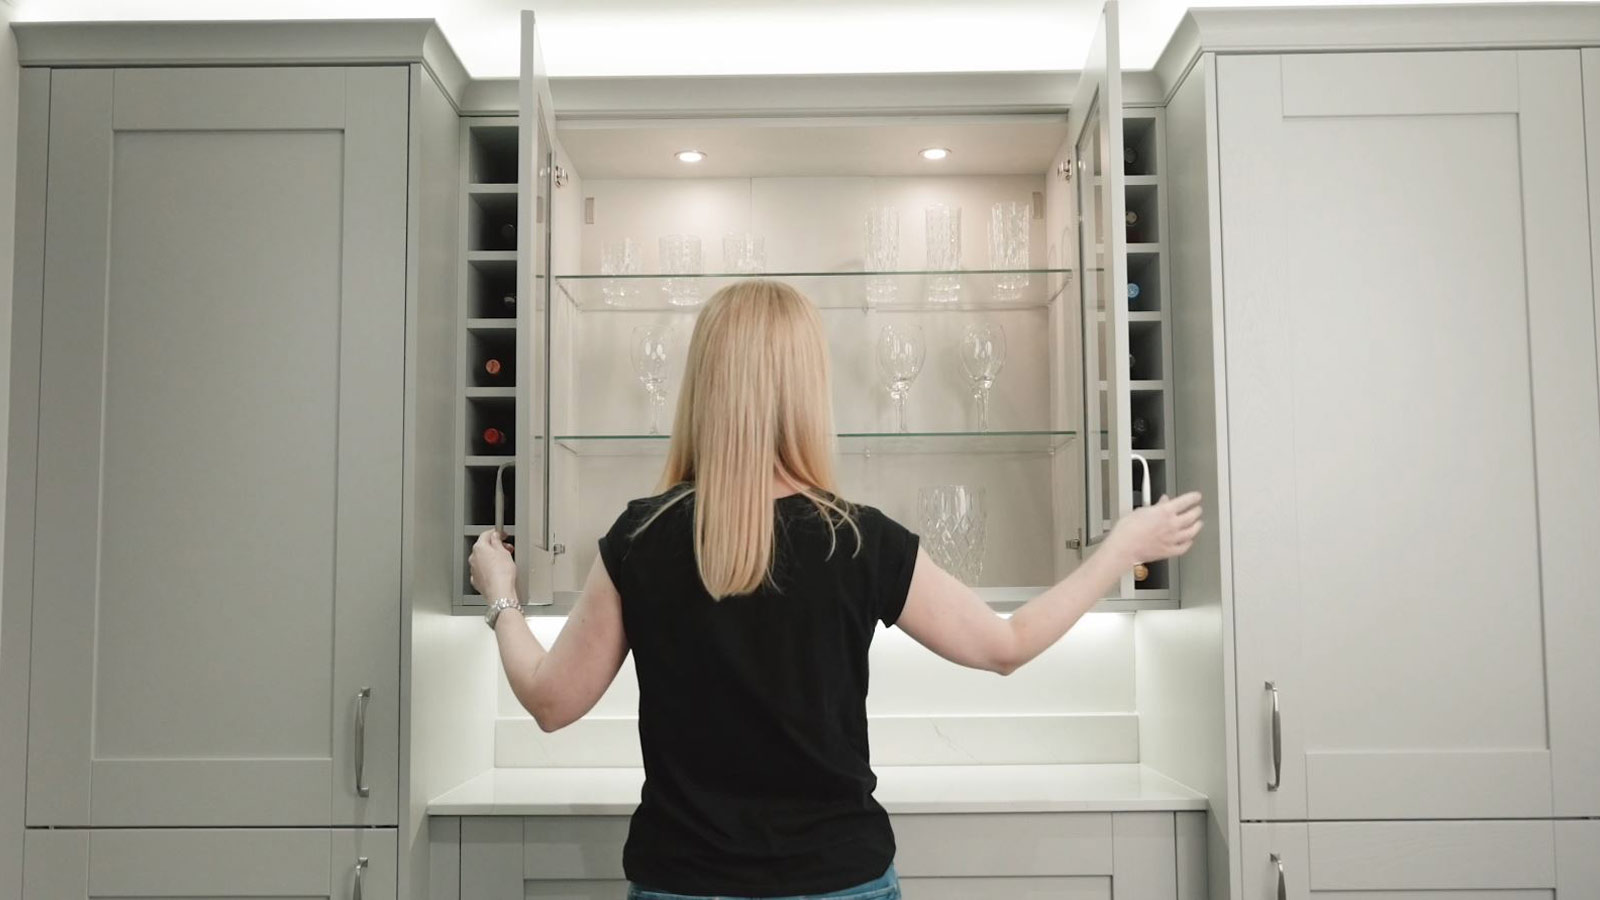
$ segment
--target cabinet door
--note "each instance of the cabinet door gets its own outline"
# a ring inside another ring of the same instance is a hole
[[[1600,530],[1600,442],[1579,54],[1574,51],[1223,56],[1217,63],[1242,818],[1249,819],[1501,818],[1600,814],[1600,614],[1593,538]]]
[[[57,71],[52,84],[42,355],[27,808],[28,824],[56,826],[315,826],[396,822],[400,533],[406,190],[407,82],[404,68]]]
[[[396,896],[396,839],[394,830],[261,830],[121,829],[117,830],[29,830],[25,839],[23,900],[89,900],[93,898],[328,898],[332,900],[393,900]]]
[[[1589,821],[1532,821],[1374,822],[1244,824],[1241,836],[1243,896],[1247,900],[1305,900],[1310,897],[1437,900],[1526,900],[1537,897],[1564,900],[1593,897],[1600,880],[1593,853],[1600,839],[1600,823]]]
[[[1073,147],[1072,196],[1075,210],[1077,241],[1077,269],[1083,341],[1085,484],[1085,540],[1089,545],[1103,539],[1113,520],[1131,510],[1129,408],[1127,373],[1127,277],[1123,145],[1123,119],[1117,2],[1106,2],[1070,108],[1068,134]],[[1114,596],[1132,597],[1131,573]]]
[[[549,336],[551,332],[550,209],[554,167],[551,135],[554,115],[533,10],[522,11],[521,65],[519,121],[519,185],[517,275],[518,297],[517,357],[521,373],[517,393],[517,446],[516,512],[524,578],[523,595],[535,603],[549,602],[552,591],[550,557],[550,463],[553,444],[549,399],[550,367]]]

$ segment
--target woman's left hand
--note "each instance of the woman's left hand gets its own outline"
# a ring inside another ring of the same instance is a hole
[[[516,564],[510,551],[496,530],[490,529],[480,534],[472,549],[469,562],[471,583],[475,589],[489,601],[514,595],[517,575]]]

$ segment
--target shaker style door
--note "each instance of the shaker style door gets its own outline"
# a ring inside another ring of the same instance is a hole
[[[408,79],[405,68],[360,68],[57,70],[52,83],[40,411],[27,814],[29,826],[315,826],[395,823],[397,794],[400,533]]]
[[[1243,819],[1530,818],[1600,813],[1600,575],[1593,548],[1600,525],[1600,424],[1578,51],[1484,51],[1220,57],[1218,88],[1241,798]]]
[[[393,900],[396,896],[396,838],[394,830],[196,829],[28,830],[24,848],[23,900],[91,900],[95,898],[279,898],[343,900]]]
[[[516,397],[516,510],[520,564],[523,572],[522,595],[533,605],[549,603],[552,597],[550,514],[550,465],[553,443],[549,399],[549,339],[552,315],[550,257],[551,237],[550,210],[554,173],[552,133],[554,113],[533,10],[524,10],[521,15],[521,75],[519,87],[519,153],[517,260],[518,307],[517,359],[523,361]]]
[[[1132,509],[1129,419],[1127,281],[1123,117],[1117,1],[1106,2],[1070,108],[1068,134],[1073,146],[1072,195],[1076,215],[1077,275],[1083,345],[1085,484],[1085,543],[1093,544],[1104,538],[1114,520]],[[1133,581],[1130,572],[1114,596],[1132,597]]]
[[[1242,897],[1289,900],[1414,897],[1423,900],[1471,897],[1475,900],[1522,900],[1533,897],[1567,900],[1592,896],[1600,880],[1600,864],[1592,851],[1600,840],[1600,821],[1454,821],[1298,823],[1246,823],[1241,827]]]

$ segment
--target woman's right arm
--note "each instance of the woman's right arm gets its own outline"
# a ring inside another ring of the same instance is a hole
[[[1166,498],[1123,517],[1100,547],[1064,580],[1025,604],[1008,618],[995,613],[974,592],[937,565],[919,549],[905,607],[896,623],[917,641],[947,660],[966,666],[1008,675],[1055,643],[1136,564],[1183,555],[1202,527],[1200,494],[1192,492],[1173,499]]]

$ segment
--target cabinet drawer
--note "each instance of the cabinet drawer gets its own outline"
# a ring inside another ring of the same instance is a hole
[[[360,873],[362,900],[393,900],[396,896],[396,832],[391,829],[118,829],[114,830],[28,829],[24,843],[25,870],[23,892],[25,900],[62,900],[66,898],[156,898],[179,897],[247,898],[323,898],[345,900],[356,896],[358,860],[367,860]]]
[[[1593,847],[1600,846],[1600,821],[1501,821],[1325,822],[1246,825],[1242,826],[1243,896],[1277,896],[1280,862],[1285,897],[1300,898],[1357,891],[1396,892],[1430,891],[1497,892],[1504,896],[1555,890],[1554,900],[1590,896],[1600,880],[1600,866],[1594,859]]]

